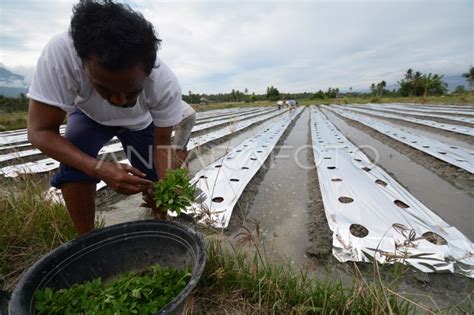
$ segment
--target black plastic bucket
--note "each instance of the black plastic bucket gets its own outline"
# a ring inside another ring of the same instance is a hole
[[[35,304],[34,295],[36,291],[47,287],[56,290],[69,287],[76,283],[81,283],[98,278],[107,279],[128,271],[141,270],[158,263],[162,266],[172,266],[179,269],[190,267],[192,271],[191,279],[184,289],[168,304],[156,314],[180,314],[183,310],[187,298],[200,279],[205,265],[205,247],[202,238],[193,230],[177,223],[152,220],[146,220],[114,225],[100,230],[94,231],[60,246],[42,258],[31,267],[27,271],[15,287],[9,305],[9,314],[35,314]]]

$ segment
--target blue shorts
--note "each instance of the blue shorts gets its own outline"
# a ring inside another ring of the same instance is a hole
[[[135,131],[121,127],[101,125],[90,118],[77,108],[75,111],[68,115],[65,137],[67,139],[79,149],[92,157],[96,158],[100,149],[115,136],[120,140],[125,151],[127,157],[132,165],[147,175],[147,178],[153,181],[158,180],[158,173],[154,167],[153,158],[153,151],[154,125],[153,123],[143,130]],[[70,182],[87,181],[100,182],[100,179],[92,177],[73,167],[61,163],[58,172],[51,178],[51,185],[59,189],[62,184]],[[107,160],[112,159],[119,162],[112,153],[106,155]]]

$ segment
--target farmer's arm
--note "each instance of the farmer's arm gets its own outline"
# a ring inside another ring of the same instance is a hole
[[[92,175],[98,161],[81,151],[66,139],[61,136],[59,132],[59,126],[63,123],[66,113],[58,107],[51,106],[31,99],[29,103],[28,120],[28,139],[32,144],[46,155],[67,165],[71,165],[89,175]]]
[[[164,179],[166,170],[172,167],[172,154],[171,141],[172,127],[155,127],[154,136],[154,158],[155,168],[158,170],[160,179]]]
[[[29,103],[28,120],[28,139],[32,144],[45,154],[62,163],[74,167],[91,176],[99,178],[103,180],[114,189],[122,193],[131,194],[139,192],[145,189],[151,182],[140,177],[146,176],[136,169],[128,165],[118,165],[112,162],[99,161],[83,152],[66,139],[61,136],[59,132],[59,128],[65,117],[65,112],[59,108],[31,99]]]

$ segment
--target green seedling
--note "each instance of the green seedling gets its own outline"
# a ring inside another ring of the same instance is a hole
[[[55,291],[49,288],[36,292],[35,297],[36,314],[47,314],[52,315],[61,314],[154,314],[170,302],[184,289],[190,278],[191,274],[189,270],[180,271],[172,267],[162,267],[155,265],[141,273],[134,272],[124,273],[113,281],[104,283],[100,278],[81,284],[76,284],[69,288]]]
[[[167,178],[156,182],[153,186],[153,197],[156,207],[164,211],[168,210],[174,212],[178,215],[180,214],[182,210],[190,206],[195,198],[195,188],[190,183],[190,178],[186,169],[176,169],[166,171]]]

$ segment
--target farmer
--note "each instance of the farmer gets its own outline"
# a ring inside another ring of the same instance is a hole
[[[42,51],[29,91],[28,140],[45,154],[61,162],[59,170],[50,181],[53,186],[61,189],[68,211],[78,233],[83,234],[94,229],[96,183],[102,180],[115,191],[128,195],[141,193],[150,201],[150,185],[164,176],[172,155],[170,143],[172,128],[182,120],[181,88],[173,72],[157,55],[160,42],[151,23],[125,5],[105,0],[100,1],[84,0],[74,6],[69,32],[54,36]],[[97,159],[98,151],[115,136],[120,140],[131,165]],[[67,115],[66,137],[60,137],[59,127]]]
[[[196,120],[196,112],[189,104],[184,101],[182,101],[183,110],[182,119],[179,124],[175,126],[175,134],[173,140],[173,144],[175,151],[175,163],[174,167],[187,167],[187,158],[188,154],[187,149],[187,145],[190,139],[192,128],[194,127]]]

